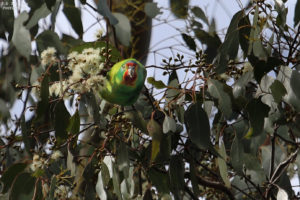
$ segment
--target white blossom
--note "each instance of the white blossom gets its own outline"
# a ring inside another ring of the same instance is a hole
[[[61,157],[63,157],[63,153],[62,155],[61,151],[57,150],[53,152],[51,156],[51,159],[56,160],[57,160]]]
[[[56,61],[56,55],[55,57],[56,51],[57,50],[53,47],[49,47],[41,53],[41,61],[42,65],[46,65],[52,63]]]
[[[56,189],[54,193],[54,197],[59,200],[61,200],[69,198],[71,189],[69,186],[63,185],[59,185]]]
[[[46,164],[46,163],[45,159],[40,157],[38,154],[34,154],[33,159],[33,161],[31,165],[30,164],[30,169],[33,171],[37,171],[39,169],[43,169]]]

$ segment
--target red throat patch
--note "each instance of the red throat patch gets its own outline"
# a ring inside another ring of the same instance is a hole
[[[128,68],[126,70],[123,76],[123,84],[127,85],[134,86],[135,82],[137,78],[137,68],[139,67],[135,66],[135,68],[133,76],[131,76],[129,75]],[[134,63],[127,63],[127,66],[133,66],[136,64]]]

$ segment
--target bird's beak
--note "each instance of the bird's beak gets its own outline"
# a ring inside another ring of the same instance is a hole
[[[135,67],[133,66],[129,66],[128,71],[128,73],[131,79],[134,75],[135,71]]]

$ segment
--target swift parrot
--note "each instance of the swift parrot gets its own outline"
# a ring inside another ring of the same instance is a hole
[[[140,62],[133,58],[129,58],[121,61],[115,64],[107,74],[107,80],[106,80],[103,88],[99,92],[101,97],[107,101],[111,103],[120,105],[127,106],[131,105],[135,103],[143,87],[146,76],[146,70],[144,66]]]

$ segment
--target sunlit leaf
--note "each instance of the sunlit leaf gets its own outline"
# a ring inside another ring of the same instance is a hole
[[[157,89],[162,89],[168,87],[160,80],[158,81],[153,78],[155,77],[148,77],[147,80],[147,82],[151,84]]]

